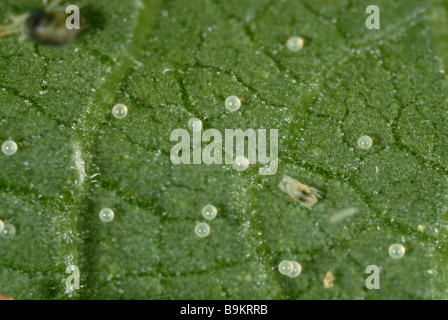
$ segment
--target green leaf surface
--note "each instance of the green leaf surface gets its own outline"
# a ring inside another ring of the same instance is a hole
[[[411,299],[447,298],[448,104],[448,82],[444,70],[448,70],[448,2],[439,0],[376,0],[381,10],[381,30],[367,30],[365,9],[373,2],[361,0],[159,0],[97,0],[82,7],[90,25],[75,44],[57,47],[40,46],[16,34],[0,39],[0,142],[11,139],[18,143],[18,152],[12,156],[0,155],[0,219],[17,227],[14,239],[0,238],[0,291],[16,299]],[[187,128],[189,118],[201,118],[204,129],[279,129],[279,169],[276,175],[258,175],[259,163],[242,172],[235,171],[231,165],[173,165],[170,159],[172,129]],[[321,191],[323,197],[310,209],[300,205],[277,187],[285,174]],[[20,14],[40,6],[39,0],[7,0],[0,2],[0,21],[6,21],[9,14]],[[210,222],[211,234],[205,238],[196,237],[193,227],[203,220],[200,209],[210,202],[218,208],[218,217]],[[79,265],[82,287],[74,292],[65,292],[66,266]],[[281,275],[277,269],[280,260],[296,260],[303,266],[301,275],[294,279]],[[381,271],[381,290],[368,290],[365,285],[367,265],[377,265]],[[307,39],[304,49],[296,53],[288,51],[284,43],[295,34]],[[240,96],[243,105],[238,112],[229,113],[223,105],[227,96]],[[337,212],[354,206],[360,213],[333,224],[329,221]],[[401,243],[407,248],[404,258],[393,260],[387,252],[392,243]],[[127,104],[129,112],[125,119],[115,119],[110,112],[115,103]],[[97,215],[103,207],[114,208],[115,220],[103,223]],[[366,151],[357,147],[357,139],[364,134],[374,138],[373,146]],[[329,270],[335,277],[333,288],[324,288],[323,278]]]

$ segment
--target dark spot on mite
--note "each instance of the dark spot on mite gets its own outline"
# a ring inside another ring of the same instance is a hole
[[[32,12],[30,16],[27,20],[26,22],[28,27],[31,28],[35,28],[41,25],[42,25],[43,22],[45,18],[46,14],[43,10],[37,10],[33,12]]]
[[[301,195],[297,196],[297,200],[302,201],[300,202],[305,202],[309,201],[310,195],[306,193],[304,194],[299,194]]]

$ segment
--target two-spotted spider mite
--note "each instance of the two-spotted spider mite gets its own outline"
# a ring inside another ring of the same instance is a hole
[[[77,39],[83,30],[84,20],[80,19],[80,29],[75,28],[71,29],[67,28],[66,24],[67,18],[71,15],[65,11],[67,7],[59,6],[60,0],[54,0],[45,8],[33,11],[16,16],[11,16],[11,23],[0,26],[0,37],[4,37],[18,32],[22,33],[22,37],[25,36],[39,44],[48,45],[64,45],[72,43]]]
[[[310,207],[314,205],[318,201],[317,197],[321,197],[319,191],[313,188],[301,183],[298,181],[288,176],[284,176],[282,180],[278,185],[280,189],[286,193],[293,199],[301,204],[306,207]]]

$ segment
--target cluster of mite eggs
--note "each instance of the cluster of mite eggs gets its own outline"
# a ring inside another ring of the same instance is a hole
[[[284,260],[279,263],[278,269],[281,274],[293,278],[298,277],[302,269],[301,265],[295,261]],[[295,36],[287,40],[286,47],[292,52],[297,52],[301,50],[306,42],[304,38]],[[231,113],[239,110],[241,106],[241,100],[235,96],[228,96],[225,101],[225,106]],[[392,258],[396,259],[403,258],[406,249],[400,244],[394,244],[389,247],[389,254]],[[5,224],[0,219],[0,234],[5,238],[13,237],[16,233],[15,228],[12,224]],[[210,228],[208,224],[204,222],[200,222],[195,226],[194,231],[197,236],[202,238],[207,237],[210,233]],[[2,152],[8,156],[14,155],[18,149],[16,142],[9,140],[2,143]],[[126,117],[129,109],[123,104],[116,104],[112,109],[113,116],[118,119],[122,119]],[[209,221],[213,220],[217,214],[217,208],[209,203],[202,210],[202,216]],[[238,171],[243,171],[247,169],[249,165],[249,160],[244,157],[237,157],[234,162],[234,168]],[[103,208],[99,214],[100,220],[104,222],[111,222],[114,218],[114,211],[109,208]],[[358,138],[358,146],[362,149],[368,149],[372,146],[373,142],[371,137],[365,135]],[[188,124],[189,128],[193,131],[200,131],[202,128],[202,121],[196,118],[191,118]],[[314,194],[310,190],[310,195]]]
[[[210,233],[210,228],[208,224],[204,222],[201,222],[196,224],[194,231],[197,236],[202,238],[207,237]],[[210,221],[214,219],[217,215],[217,208],[211,204],[207,204],[209,205],[204,206],[202,210],[202,215],[205,219]],[[99,216],[100,220],[104,222],[110,222],[114,219],[115,215],[114,211],[109,208],[104,208],[100,210]],[[0,224],[0,229],[1,231],[2,224]]]
[[[293,278],[295,278],[299,276],[302,270],[301,266],[298,262],[294,261],[284,260],[282,261],[281,261],[278,267],[279,272],[283,275]]]
[[[210,227],[207,223],[203,222],[201,222],[196,224],[194,231],[197,236],[202,238],[207,237],[210,233]],[[205,219],[210,221],[214,219],[217,215],[217,209],[214,205],[210,204],[207,205],[202,208],[202,215]]]
[[[299,276],[302,272],[302,268],[301,264],[296,261],[283,260],[279,263],[278,267],[278,271],[283,275],[291,278],[295,278]],[[399,259],[403,257],[405,253],[405,247],[401,244],[396,243],[391,245],[388,250],[390,257],[394,259]],[[326,278],[327,282],[330,277],[332,282],[334,279],[331,272],[328,272]],[[333,285],[326,284],[325,287],[330,289]],[[325,279],[323,283],[326,283]]]
[[[289,177],[285,177],[283,182],[284,186],[280,185],[281,189],[290,194],[292,198],[300,202],[306,206],[311,206],[316,202],[319,195],[317,191],[302,184]],[[8,156],[13,156],[18,150],[18,144],[12,140],[8,140],[3,143],[1,148],[3,153]],[[0,219],[0,233],[3,238],[12,238],[16,232],[14,225],[4,223]],[[113,107],[111,112],[114,117],[118,119],[122,119],[126,117],[128,113],[128,108],[125,104],[118,103]],[[235,96],[229,96],[225,101],[225,106],[230,112],[234,112],[240,109],[241,105],[241,100]],[[201,222],[196,225],[194,230],[196,235],[202,238],[207,237],[210,233],[210,227],[206,222]],[[283,268],[285,264],[280,272],[291,277],[297,277],[301,271],[301,266],[296,262],[291,262],[293,268]],[[247,169],[249,165],[249,161],[245,156],[235,158],[233,166],[238,171],[243,171]],[[202,214],[205,219],[212,220],[217,216],[217,210],[215,206],[208,204],[202,210]],[[100,220],[104,222],[111,222],[114,218],[114,211],[109,208],[103,208],[99,214]],[[396,244],[390,247],[389,254],[394,258],[401,258],[404,254],[404,247],[400,245]],[[189,128],[193,131],[202,131],[202,120],[195,118],[191,118],[188,123]],[[369,149],[372,145],[372,139],[368,136],[363,136],[358,139],[358,146],[363,149]],[[303,46],[300,40],[296,39],[287,41],[291,51],[295,51],[297,47]],[[295,270],[289,275],[288,270]],[[290,190],[291,188],[296,191]]]
[[[231,112],[234,112],[239,110],[241,106],[241,100],[236,96],[228,96],[225,101],[225,108]],[[128,107],[125,105],[120,103],[115,105],[112,109],[112,113],[114,117],[118,119],[122,119],[126,117],[128,113]],[[234,161],[233,165],[235,170],[240,171],[245,171],[249,165],[249,161],[246,157],[242,156],[237,156]],[[194,132],[200,132],[202,129],[202,121],[197,118],[191,118],[188,122],[188,127]]]

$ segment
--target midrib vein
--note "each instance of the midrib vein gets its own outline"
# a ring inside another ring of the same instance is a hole
[[[121,51],[117,58],[117,62],[114,68],[107,74],[102,83],[93,96],[86,104],[85,111],[74,126],[72,142],[73,156],[73,166],[76,172],[72,189],[67,197],[66,203],[61,207],[60,235],[61,241],[59,256],[58,270],[62,273],[60,286],[57,293],[58,298],[64,299],[69,298],[79,298],[82,294],[83,269],[80,270],[81,278],[81,289],[69,294],[66,293],[65,280],[70,275],[65,273],[66,267],[73,264],[79,266],[80,260],[78,248],[79,236],[78,237],[77,219],[79,211],[90,185],[89,176],[96,174],[92,157],[94,150],[97,133],[96,129],[110,111],[112,101],[119,87],[121,81],[136,59],[140,57],[140,49],[148,35],[152,30],[161,0],[137,0],[136,3],[138,16],[132,39],[129,44],[124,43]]]

